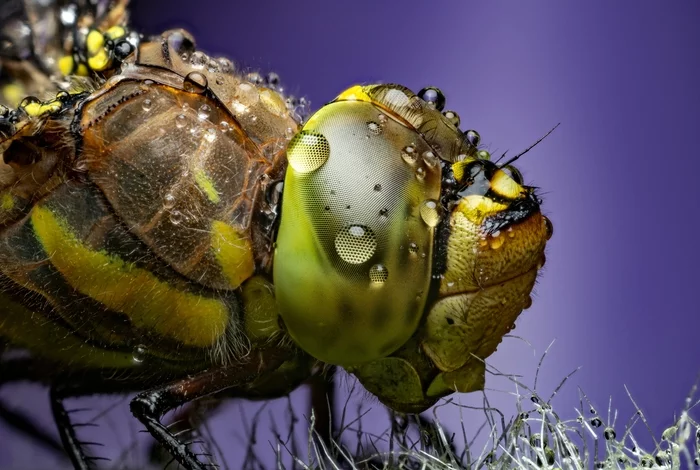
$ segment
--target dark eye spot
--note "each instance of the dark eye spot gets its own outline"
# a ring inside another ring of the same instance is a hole
[[[453,318],[447,317],[446,316],[446,321],[448,325],[453,325],[455,322]]]

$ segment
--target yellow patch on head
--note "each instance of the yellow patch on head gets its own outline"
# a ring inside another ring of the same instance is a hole
[[[490,182],[490,186],[492,191],[502,197],[509,199],[515,199],[523,195],[525,191],[523,187],[514,180],[502,170],[498,169],[494,174]]]
[[[221,221],[213,221],[212,226],[211,245],[216,258],[223,273],[229,281],[231,288],[236,288],[253,274],[255,268],[250,241],[242,234],[229,224]]]
[[[508,209],[508,205],[502,203],[496,202],[492,199],[481,195],[468,195],[460,200],[457,206],[456,210],[465,215],[472,223],[481,224],[486,217]]]
[[[194,173],[195,181],[197,185],[204,193],[209,201],[217,205],[220,201],[220,196],[213,182],[203,169],[197,169]]]
[[[466,167],[470,164],[476,160],[473,158],[469,157],[465,159],[454,163],[452,166],[453,175],[457,181],[463,181]]]
[[[222,301],[182,291],[157,278],[150,272],[105,251],[96,251],[76,238],[66,223],[47,208],[36,206],[32,211],[31,218],[35,233],[49,257],[52,264],[77,291],[101,303],[111,310],[125,314],[137,328],[149,330],[192,347],[210,347],[224,334],[231,313]]]

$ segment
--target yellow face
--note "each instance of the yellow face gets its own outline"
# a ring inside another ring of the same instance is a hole
[[[521,311],[530,305],[530,293],[544,258],[545,243],[551,235],[551,224],[539,211],[540,202],[533,189],[523,185],[517,170],[490,162],[488,152],[478,150],[478,133],[458,130],[459,118],[453,111],[441,112],[441,96],[436,88],[422,91],[418,96],[397,85],[353,87],[309,119],[301,132],[290,143],[280,226],[274,262],[274,281],[278,306],[287,331],[300,347],[320,360],[345,367],[386,404],[400,411],[420,411],[452,391],[470,391],[484,388],[484,366],[481,360],[492,354]]]

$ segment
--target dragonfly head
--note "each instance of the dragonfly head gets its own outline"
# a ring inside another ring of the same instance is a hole
[[[544,249],[552,227],[540,211],[540,200],[532,187],[525,186],[519,172],[510,166],[499,167],[484,150],[478,150],[478,133],[458,129],[459,117],[452,111],[441,112],[445,97],[435,88],[424,89],[418,95],[399,85],[354,86],[313,115],[291,141],[287,151],[288,163],[274,263],[275,294],[285,328],[299,346],[317,359],[346,367],[380,400],[398,410],[423,409],[452,391],[469,391],[483,388],[483,359],[489,357],[522,310],[528,306],[536,275],[544,260]]]

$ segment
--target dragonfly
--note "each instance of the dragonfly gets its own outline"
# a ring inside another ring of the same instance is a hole
[[[165,412],[204,397],[270,398],[285,395],[329,367],[342,367],[391,410],[418,414],[452,393],[484,390],[485,362],[527,307],[553,229],[535,187],[526,185],[514,161],[493,161],[476,130],[462,128],[459,113],[445,109],[446,98],[439,88],[430,85],[416,92],[394,83],[356,84],[313,113],[304,100],[287,95],[275,74],[244,73],[228,58],[211,57],[197,48],[194,36],[179,28],[150,38],[130,29],[128,0],[62,1],[12,0],[0,7],[0,322],[3,348],[30,353],[0,361],[0,383],[31,380],[49,386],[52,411],[64,448],[76,469],[89,469],[92,461],[83,449],[64,405],[66,399],[96,394],[138,392],[130,403],[131,413],[185,469],[200,470],[206,465],[161,422]]]

